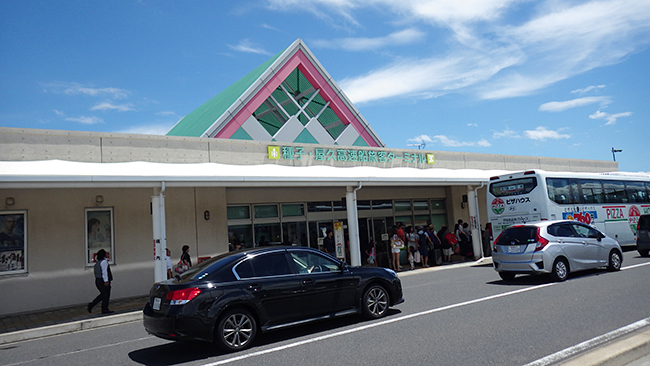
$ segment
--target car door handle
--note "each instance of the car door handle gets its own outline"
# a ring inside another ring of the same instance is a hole
[[[306,279],[301,282],[305,285],[312,285],[314,284],[314,280],[312,279]]]
[[[258,291],[260,289],[260,285],[256,284],[253,284],[248,286],[248,289],[254,291]]]

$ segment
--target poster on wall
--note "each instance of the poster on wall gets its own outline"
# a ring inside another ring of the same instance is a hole
[[[26,211],[0,211],[0,275],[12,274],[17,273],[26,272],[26,247],[27,243],[26,226]]]
[[[113,255],[114,251],[113,226],[113,208],[85,208],[86,236],[86,255],[87,265],[93,265],[96,261],[96,254],[100,249],[104,249],[107,253],[107,257],[112,265],[114,261]]]

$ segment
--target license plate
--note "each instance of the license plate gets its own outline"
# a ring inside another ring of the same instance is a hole
[[[520,253],[521,250],[519,245],[511,245],[513,246],[508,246],[508,248],[507,252],[510,253]]]
[[[158,297],[154,298],[153,307],[154,310],[160,310],[161,306],[161,298],[156,298]]]

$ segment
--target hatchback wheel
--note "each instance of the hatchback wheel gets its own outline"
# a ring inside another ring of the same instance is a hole
[[[234,309],[227,312],[220,317],[216,328],[215,341],[219,347],[227,351],[236,351],[245,349],[251,346],[256,336],[257,328],[254,317],[247,311],[243,309]]]
[[[608,265],[607,269],[610,271],[618,271],[621,269],[622,259],[621,261],[621,256],[619,252],[613,249],[610,253],[609,258]]]
[[[648,250],[638,250],[639,254],[643,257],[648,257],[650,255],[650,251]]]
[[[516,274],[509,272],[498,272],[498,273],[502,280],[507,281],[511,281],[515,278]]]
[[[567,261],[562,258],[557,258],[554,263],[552,269],[551,276],[555,282],[559,282],[564,281],[568,278],[569,268]]]
[[[379,285],[374,285],[365,290],[362,300],[363,315],[368,318],[374,319],[382,317],[385,315],[389,307],[389,296],[385,288]]]

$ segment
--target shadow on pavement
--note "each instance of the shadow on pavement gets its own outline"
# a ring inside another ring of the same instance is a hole
[[[237,353],[227,353],[221,350],[215,345],[211,343],[198,341],[173,341],[165,344],[138,350],[129,353],[129,357],[132,361],[149,366],[167,366],[202,360],[225,355],[237,355]],[[311,335],[315,337],[322,333],[370,322],[358,315],[319,321],[285,329],[264,333],[258,333],[257,338],[250,350],[254,351],[258,348]],[[385,317],[374,321],[379,321],[402,313],[397,309],[390,309]]]

